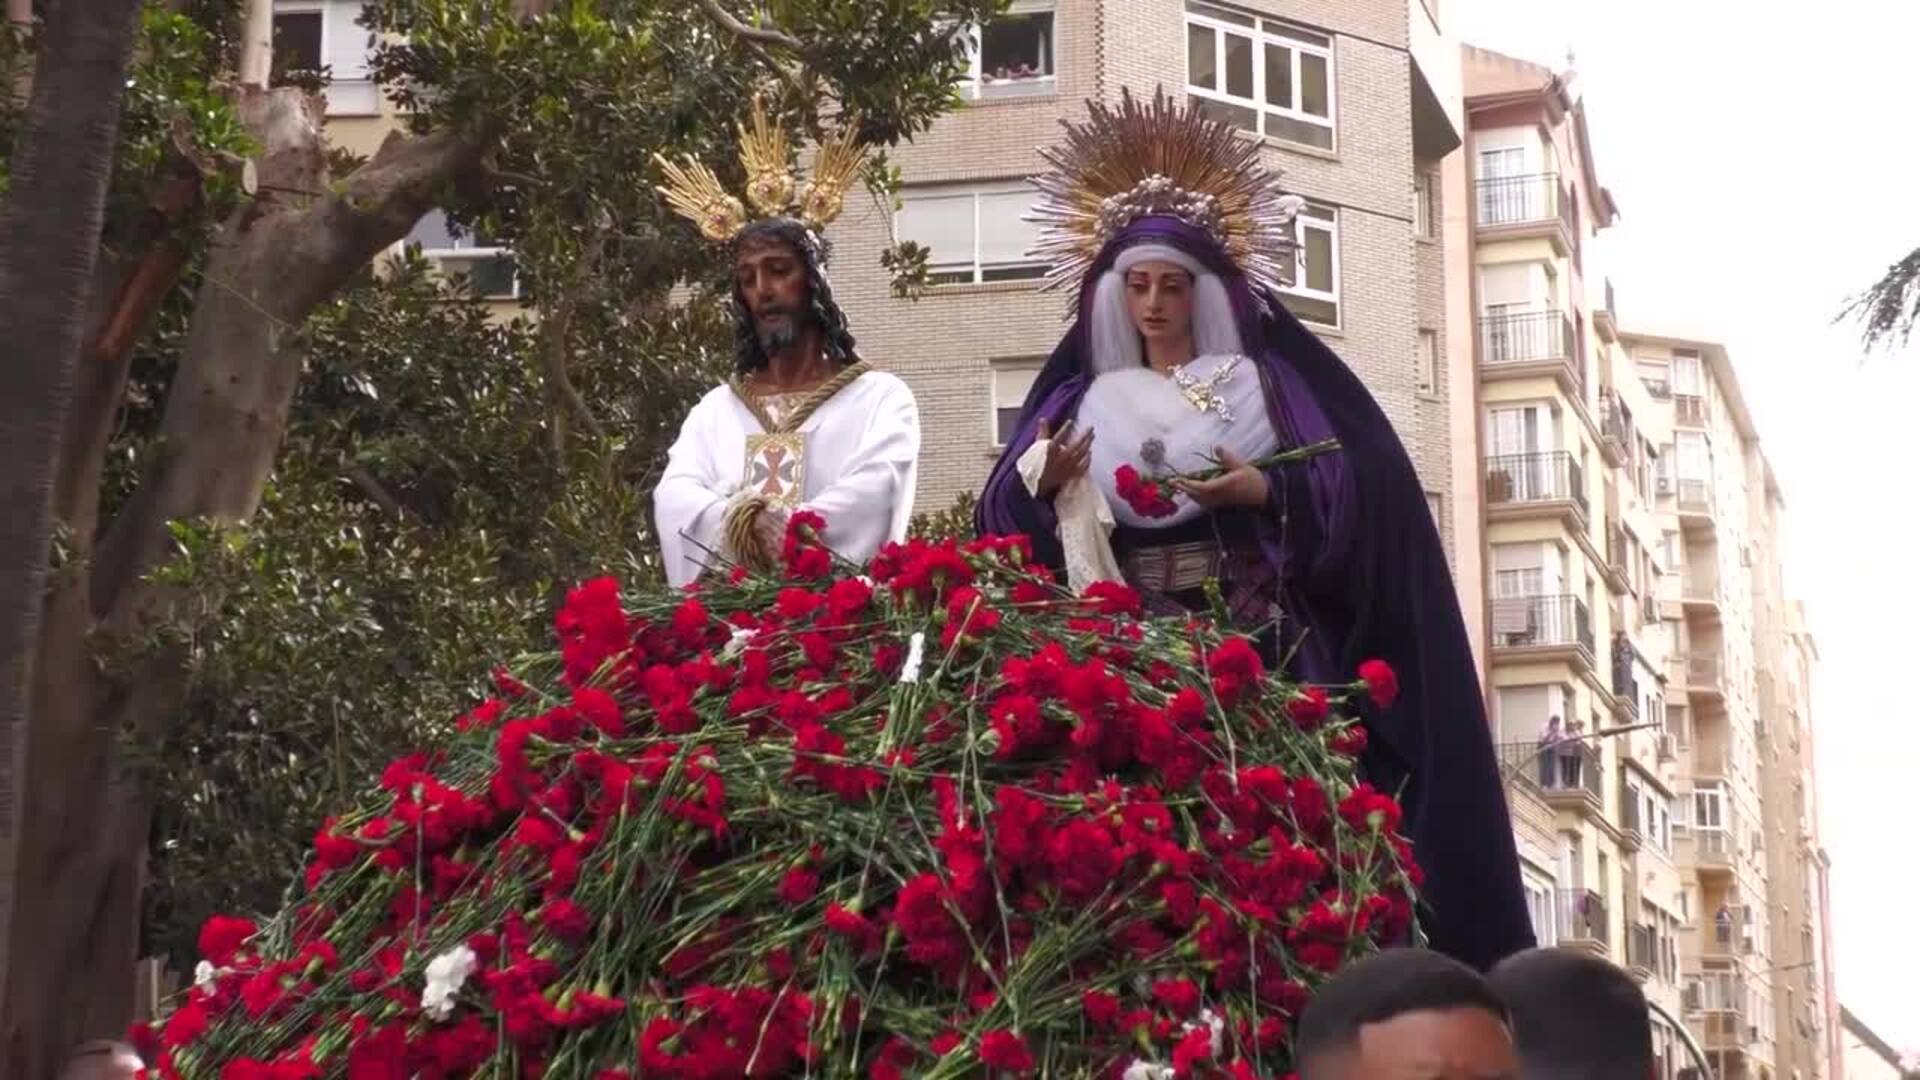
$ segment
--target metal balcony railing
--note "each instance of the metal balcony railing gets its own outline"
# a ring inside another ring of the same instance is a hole
[[[1589,509],[1584,470],[1567,450],[1531,453],[1498,455],[1487,458],[1487,498],[1490,505],[1508,505],[1568,500],[1575,503],[1584,516]]]
[[[1711,486],[1707,480],[1680,478],[1676,483],[1678,504],[1680,511],[1694,513],[1710,513],[1712,509]]]
[[[1589,612],[1583,600],[1568,594],[1542,596],[1497,598],[1489,604],[1495,644],[1513,648],[1556,646],[1577,646],[1591,655],[1595,645],[1593,629]]]
[[[1631,445],[1631,415],[1616,391],[1609,389],[1602,398],[1601,419],[1601,431],[1603,439],[1612,441],[1623,451]]]
[[[1574,200],[1556,173],[1533,174],[1484,178],[1476,181],[1476,223],[1483,227],[1507,227],[1558,221],[1571,239],[1577,239],[1579,230],[1575,216]]]
[[[1712,654],[1700,654],[1696,653],[1687,655],[1685,662],[1686,681],[1688,686],[1715,687],[1719,685],[1721,676],[1721,662],[1719,656]]]
[[[1570,360],[1573,356],[1572,347],[1574,339],[1571,322],[1564,312],[1549,309],[1519,312],[1504,312],[1482,316],[1479,322],[1481,333],[1482,365],[1494,366]]]
[[[1557,892],[1559,925],[1564,928],[1563,939],[1594,942],[1610,947],[1608,914],[1604,898],[1590,889],[1562,889]]]

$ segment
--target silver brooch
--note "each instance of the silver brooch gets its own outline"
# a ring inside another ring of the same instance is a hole
[[[1204,381],[1191,374],[1185,365],[1172,369],[1171,378],[1185,399],[1199,412],[1215,412],[1225,422],[1232,423],[1234,419],[1231,408],[1220,389],[1231,377],[1242,358],[1235,356],[1220,366]]]

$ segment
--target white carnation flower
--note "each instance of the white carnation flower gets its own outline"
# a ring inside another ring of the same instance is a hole
[[[1169,1066],[1137,1059],[1123,1071],[1122,1080],[1173,1080],[1176,1074],[1174,1069]]]
[[[194,984],[197,989],[210,994],[215,990],[217,971],[214,965],[208,961],[202,960],[196,964],[194,971]]]
[[[477,956],[471,948],[463,944],[433,958],[426,967],[426,986],[423,992],[421,1005],[423,1012],[436,1021],[443,1021],[451,1016],[457,994],[477,965]]]
[[[900,670],[898,682],[906,684],[919,682],[924,651],[925,639],[924,632],[916,631],[910,636],[908,652]]]

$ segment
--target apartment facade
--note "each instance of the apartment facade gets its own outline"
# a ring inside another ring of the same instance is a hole
[[[1285,302],[1361,374],[1407,441],[1447,537],[1475,527],[1452,516],[1444,219],[1434,166],[1458,145],[1459,134],[1446,105],[1456,74],[1424,72],[1414,50],[1444,66],[1457,55],[1422,0],[1263,0],[1226,4],[1153,0],[1015,0],[1006,16],[975,37],[974,77],[961,88],[966,105],[891,154],[906,182],[899,208],[853,205],[835,226],[835,286],[866,356],[906,378],[920,402],[924,432],[918,508],[936,509],[983,483],[1038,368],[1067,329],[1069,294],[1039,291],[1043,267],[1028,256],[1035,230],[1020,219],[1034,199],[1027,180],[1043,167],[1036,148],[1058,141],[1061,121],[1083,118],[1087,99],[1117,102],[1123,88],[1150,97],[1157,87],[1239,127],[1259,141],[1286,188],[1310,200],[1297,228],[1301,256]],[[933,285],[915,301],[891,296],[878,253],[894,238],[922,243],[932,251]]]

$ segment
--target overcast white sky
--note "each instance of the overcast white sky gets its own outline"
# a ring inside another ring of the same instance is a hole
[[[1696,334],[1727,343],[1788,505],[1787,587],[1806,602],[1822,656],[1813,694],[1824,839],[1831,856],[1838,985],[1842,1002],[1896,1046],[1920,1048],[1920,1011],[1911,985],[1920,967],[1920,861],[1914,823],[1920,792],[1920,709],[1906,677],[1920,671],[1914,632],[1920,601],[1913,458],[1920,443],[1920,347],[1864,357],[1852,325],[1830,325],[1845,300],[1920,241],[1920,135],[1913,113],[1920,7],[1909,0],[1831,0],[1778,18],[1750,0],[1444,0],[1443,12],[1464,41],[1559,67],[1573,51],[1602,181],[1616,194],[1623,216],[1599,249],[1625,326]]]

